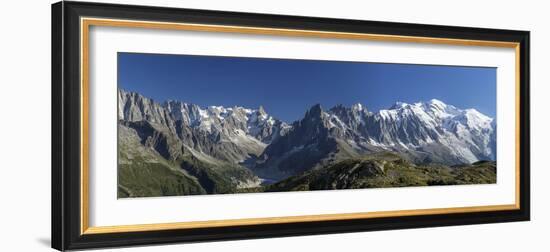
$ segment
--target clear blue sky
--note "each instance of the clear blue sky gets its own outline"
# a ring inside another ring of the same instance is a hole
[[[212,105],[237,106],[256,108],[262,105],[269,114],[284,121],[289,122],[300,119],[308,108],[315,104],[319,103],[326,109],[339,104],[347,106],[360,102],[372,112],[387,108],[397,101],[411,103],[430,100],[434,98],[461,108],[474,108],[488,116],[495,117],[496,111],[496,68],[421,65],[309,60],[297,60],[204,56],[147,54],[137,53],[118,53],[118,84],[120,88],[136,92],[160,102],[170,99],[197,104],[203,107]]]

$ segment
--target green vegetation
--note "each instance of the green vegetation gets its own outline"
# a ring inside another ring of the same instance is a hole
[[[240,187],[246,186],[246,182],[253,183],[257,178],[251,171],[244,167],[220,161],[214,162],[209,162],[198,158],[188,151],[177,154],[175,159],[167,159],[175,150],[182,149],[174,144],[167,144],[167,140],[160,144],[152,144],[148,147],[140,144],[141,140],[136,131],[124,126],[119,126],[118,194],[118,198],[187,195],[214,194],[236,193]],[[151,130],[156,139],[167,139],[162,132]],[[148,136],[147,141],[153,142],[152,138]]]
[[[477,184],[496,183],[496,163],[491,161],[481,161],[470,165],[454,166],[453,167],[435,164],[419,165],[410,162],[395,153],[382,152],[361,156],[344,153],[334,157],[324,166],[289,177],[271,185],[261,186],[258,177],[248,169],[242,166],[202,156],[169,139],[169,133],[157,130],[150,125],[141,126],[141,133],[124,125],[119,125],[119,137],[118,198],[184,195],[215,194],[291,191],[346,189],[442,185]]]
[[[195,194],[204,194],[206,193],[197,181],[160,163],[142,163],[133,165],[123,164],[119,165],[118,172],[118,197],[132,197],[155,196],[190,195]]]
[[[197,178],[200,184],[208,194],[217,194],[236,193],[239,185],[235,178],[238,178],[242,180],[252,180],[256,177],[248,169],[236,165],[232,165],[227,163],[211,164],[202,161],[192,156],[181,159],[180,167],[189,174]]]
[[[266,187],[265,191],[298,191],[367,188],[401,187],[410,186],[449,185],[468,184],[483,184],[496,183],[496,162],[483,161],[468,165],[453,167],[441,165],[416,165],[409,162],[394,153],[382,152],[359,158],[348,159],[300,174]]]

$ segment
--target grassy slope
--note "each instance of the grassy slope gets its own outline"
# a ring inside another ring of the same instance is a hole
[[[194,179],[187,176],[180,172],[175,171],[166,165],[158,163],[141,163],[132,165],[124,164],[119,166],[118,175],[118,189],[118,197],[132,197],[155,196],[187,195],[198,194],[204,194],[205,190]]]
[[[176,160],[168,160],[155,149],[144,146],[135,130],[119,124],[118,198],[181,195],[214,194],[233,193],[245,181],[255,179],[255,175],[246,168],[224,162],[213,163],[196,157],[190,152],[178,156]],[[178,149],[172,145],[171,149]]]
[[[496,164],[492,162],[479,162],[474,164],[457,167],[451,167],[440,165],[431,165],[417,166],[392,153],[384,152],[358,157],[351,155],[346,159],[288,178],[270,186],[249,188],[240,188],[239,183],[235,178],[253,179],[254,175],[250,171],[238,166],[225,163],[212,163],[197,157],[190,153],[181,154],[176,160],[167,160],[155,150],[142,145],[135,131],[124,126],[120,126],[119,135],[118,198],[177,195],[213,194],[276,191],[324,190],[337,189],[370,188],[439,185],[468,184],[483,184],[496,182]]]
[[[266,187],[264,190],[269,191],[292,191],[315,190],[394,187],[440,185],[473,184],[479,184],[496,183],[496,164],[493,162],[479,162],[472,165],[468,165],[457,167],[450,167],[439,165],[435,166],[418,166],[414,165],[394,154],[390,153],[377,153],[379,154],[368,155],[362,158],[354,158],[345,160],[295,176]]]
[[[119,126],[118,194],[118,198],[125,197],[161,196],[190,194],[202,194],[206,193],[197,180],[180,169],[175,163],[169,162],[164,159],[155,151],[142,145],[134,131],[123,126]]]

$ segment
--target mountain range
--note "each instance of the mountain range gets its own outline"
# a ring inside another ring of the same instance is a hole
[[[242,190],[301,176],[346,160],[362,160],[367,155],[378,153],[395,153],[410,165],[434,165],[453,166],[468,165],[483,160],[496,160],[496,121],[474,109],[461,109],[434,99],[429,101],[410,104],[399,102],[385,110],[371,111],[359,103],[348,107],[340,105],[327,109],[318,104],[311,106],[300,120],[290,123],[279,120],[266,112],[262,106],[255,108],[213,106],[205,107],[179,101],[167,101],[159,103],[140,94],[118,89],[119,162],[119,197],[216,193],[234,193]]]

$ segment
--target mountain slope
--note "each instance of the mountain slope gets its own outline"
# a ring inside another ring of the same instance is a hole
[[[185,172],[174,163],[168,161],[162,157],[160,153],[149,146],[142,144],[142,140],[136,131],[123,125],[119,125],[118,148],[118,197],[131,197],[154,196],[203,194],[206,192],[196,179]]]
[[[414,165],[396,154],[388,152],[382,152],[361,157],[349,159],[338,162],[291,177],[266,187],[264,191],[298,191],[321,190],[348,189],[394,187],[440,185],[477,184],[496,183],[496,163],[488,161],[454,167],[442,165]]]
[[[246,160],[251,157],[261,154],[266,145],[278,137],[285,134],[289,128],[287,124],[268,115],[262,107],[256,110],[239,107],[228,108],[213,106],[204,109],[197,105],[173,101],[168,101],[162,104],[156,102],[139,94],[119,89],[118,94],[119,98],[119,121],[126,122],[146,122],[156,129],[161,129],[174,135],[186,147],[198,152],[217,159],[237,164]]]
[[[203,109],[196,105],[176,102],[168,102],[161,104],[138,94],[119,89],[119,178],[119,197],[219,193],[230,193],[239,188],[258,186],[261,181],[251,171],[238,164],[261,153],[267,144],[288,130],[288,126],[270,116],[261,108],[254,110],[237,107],[226,109],[222,107],[211,107]]]
[[[473,109],[462,110],[437,100],[410,104],[398,102],[388,109],[372,112],[359,103],[347,108],[341,105],[325,110],[318,104],[307,110],[303,118],[294,122],[290,125],[271,116],[261,106],[257,109],[234,107],[211,106],[204,108],[194,104],[172,101],[160,103],[139,94],[119,89],[118,95],[119,143],[119,197],[226,193],[243,192],[267,182],[275,182],[308,174],[305,178],[310,181],[320,174],[336,185],[355,186],[354,176],[343,175],[348,169],[365,165],[365,155],[390,152],[396,153],[411,166],[429,164],[431,168],[421,171],[425,173],[449,172],[449,166],[470,164],[481,160],[496,160],[496,124],[494,120]],[[398,169],[402,176],[415,175],[420,184],[430,184],[429,180],[417,170]],[[479,179],[482,174],[464,172],[471,178]],[[375,172],[372,161],[365,169]],[[433,164],[440,164],[440,170],[433,169]],[[332,175],[345,178],[342,182]],[[329,188],[328,183],[321,188]],[[362,182],[362,186],[371,186]],[[376,177],[379,173],[371,173]]]
[[[317,104],[308,110],[302,120],[294,122],[291,129],[286,135],[282,136],[268,146],[259,158],[253,171],[263,177],[278,180],[331,162],[335,160],[339,160],[358,156],[358,149],[363,150],[368,150],[368,147],[372,147],[372,151],[378,148],[370,146],[363,146],[355,148],[349,142],[360,137],[356,132],[350,130],[346,130],[345,126],[336,118],[325,112],[319,104]],[[340,124],[340,127],[334,125],[336,123]]]
[[[266,148],[257,161],[254,171],[262,176],[280,179],[322,166],[328,163],[355,157],[363,154],[384,151],[390,151],[399,153],[414,163],[437,163],[450,165],[467,164],[481,160],[496,160],[495,142],[496,136],[496,125],[494,120],[473,109],[462,110],[437,100],[412,104],[398,103],[388,109],[374,113],[369,111],[359,103],[349,108],[339,105],[325,111],[318,105],[313,106],[305,115],[303,119],[294,123],[287,134],[279,138]]]

